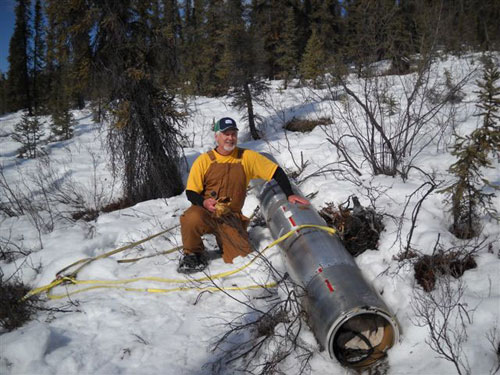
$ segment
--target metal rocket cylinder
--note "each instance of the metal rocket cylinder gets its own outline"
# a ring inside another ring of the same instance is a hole
[[[394,316],[376,292],[363,277],[353,258],[347,251],[338,237],[316,228],[306,228],[300,230],[279,244],[288,272],[294,281],[305,289],[304,305],[308,315],[309,323],[318,341],[329,353],[332,358],[337,358],[342,364],[352,367],[367,367],[385,356],[388,349],[399,340],[399,328]],[[267,182],[260,180],[253,183],[254,188],[257,188],[262,212],[272,236],[276,239],[298,226],[305,224],[325,226],[325,222],[313,207],[289,203],[284,193],[274,180]],[[292,185],[297,194],[302,195],[298,189]],[[272,156],[264,155],[272,160]]]

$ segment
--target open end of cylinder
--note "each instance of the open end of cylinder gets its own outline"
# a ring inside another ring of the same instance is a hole
[[[390,317],[379,311],[373,312],[363,312],[350,317],[346,317],[337,326],[330,337],[329,344],[330,354],[332,354],[345,366],[357,368],[361,368],[370,366],[386,356],[387,350],[391,348],[397,340],[398,330],[396,323]]]

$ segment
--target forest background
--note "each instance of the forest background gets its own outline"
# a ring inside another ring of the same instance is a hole
[[[386,59],[391,62],[390,74],[406,74],[412,70],[412,57],[421,56],[420,67],[430,62],[436,52],[460,54],[468,50],[489,51],[498,48],[500,33],[500,5],[498,1],[458,0],[422,1],[360,0],[249,1],[233,0],[97,1],[87,0],[43,1],[17,0],[14,32],[10,41],[8,74],[0,76],[0,114],[25,109],[29,116],[51,115],[54,136],[63,139],[71,137],[71,109],[82,109],[87,102],[92,106],[96,120],[100,121],[107,115],[113,116],[116,130],[111,145],[117,158],[128,158],[129,151],[141,148],[142,158],[126,160],[126,198],[132,202],[178,194],[183,190],[175,167],[178,151],[175,141],[186,115],[177,103],[188,95],[220,96],[230,94],[236,107],[245,109],[252,137],[259,138],[257,129],[259,118],[252,107],[260,100],[269,80],[282,79],[284,90],[292,79],[297,78],[305,85],[337,85],[350,70],[366,75],[369,64]],[[158,159],[154,166],[144,161],[153,156]],[[142,164],[148,164],[144,171],[137,167]],[[157,152],[166,146],[167,152]]]

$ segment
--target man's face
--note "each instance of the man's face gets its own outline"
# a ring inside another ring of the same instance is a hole
[[[234,129],[229,129],[223,132],[218,132],[216,135],[216,142],[218,147],[221,148],[227,152],[232,152],[236,146],[237,145],[237,141],[238,131]]]

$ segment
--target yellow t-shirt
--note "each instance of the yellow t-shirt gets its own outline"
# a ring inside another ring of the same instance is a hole
[[[246,187],[248,187],[250,180],[260,178],[269,181],[272,177],[278,167],[278,165],[262,155],[252,150],[246,149],[245,150],[241,159],[237,158],[238,147],[228,156],[221,155],[214,150],[213,151],[217,163],[237,163],[241,162],[246,176]],[[191,190],[200,194],[204,191],[204,176],[212,162],[208,153],[204,153],[196,159],[191,168],[187,181],[186,190]]]

